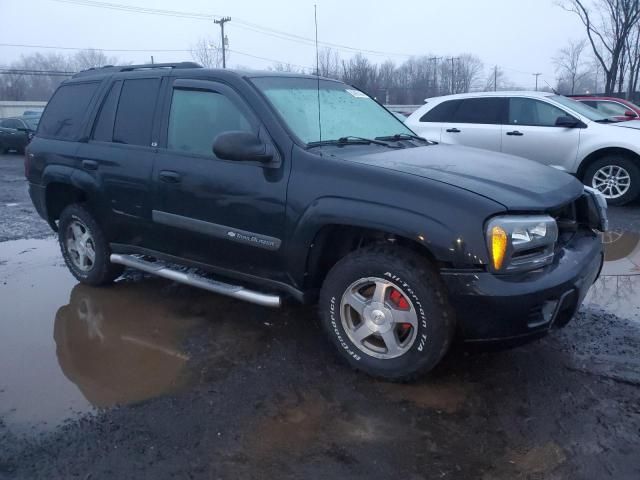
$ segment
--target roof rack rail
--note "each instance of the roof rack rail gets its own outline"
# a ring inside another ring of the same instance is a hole
[[[114,73],[150,69],[179,69],[200,68],[204,68],[200,64],[193,62],[178,62],[174,63],[156,63],[150,64],[128,65],[115,66],[111,65],[100,67],[89,68],[74,75],[73,78],[102,73]]]

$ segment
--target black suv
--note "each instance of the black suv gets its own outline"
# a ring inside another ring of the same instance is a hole
[[[409,379],[436,366],[455,336],[470,341],[536,338],[569,322],[601,268],[603,257],[598,231],[606,227],[606,207],[601,198],[570,175],[530,161],[468,148],[433,144],[417,136],[368,95],[341,82],[311,76],[204,69],[193,63],[101,68],[84,72],[63,83],[50,100],[25,159],[31,197],[38,211],[58,233],[63,256],[71,272],[84,284],[99,285],[115,280],[127,266],[269,307],[278,307],[285,296],[304,302],[318,302],[322,322],[332,342],[351,365],[384,379]]]

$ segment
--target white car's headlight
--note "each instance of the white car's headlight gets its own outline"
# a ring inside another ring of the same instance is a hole
[[[555,244],[558,238],[558,228],[555,220],[547,215],[528,216],[524,215],[510,215],[495,217],[488,222],[486,230],[486,238],[491,260],[492,270],[496,272],[510,272],[532,270],[553,262]]]

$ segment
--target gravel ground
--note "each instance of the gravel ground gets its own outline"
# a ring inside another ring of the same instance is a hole
[[[292,305],[274,311],[131,272],[112,288],[94,289],[76,284],[65,268],[46,224],[34,215],[21,176],[19,157],[0,155],[0,241],[19,239],[0,243],[0,301],[6,316],[0,324],[0,479],[202,478],[207,479],[363,478],[598,479],[640,479],[640,389],[640,277],[624,275],[603,278],[574,320],[565,328],[535,343],[507,351],[470,350],[457,345],[431,375],[412,385],[378,382],[351,370],[339,361],[321,332],[313,309]],[[613,228],[640,232],[640,209],[633,206],[611,210]]]

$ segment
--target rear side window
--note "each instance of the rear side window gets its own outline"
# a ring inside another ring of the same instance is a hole
[[[499,124],[501,123],[504,100],[503,98],[474,98],[470,99],[464,99],[456,111],[453,117],[455,123],[490,124]]]
[[[118,81],[113,84],[102,106],[94,128],[93,139],[98,141],[111,142],[113,137],[114,121],[117,108],[118,96],[120,91],[121,81]]]
[[[117,110],[113,135],[113,142],[134,145],[150,146],[151,141],[151,132],[157,94],[160,82],[158,78],[151,79],[137,79],[125,80],[122,87]]]
[[[56,138],[62,140],[74,140],[78,135],[82,126],[82,121],[88,109],[90,103],[99,85],[99,82],[91,82],[87,83],[82,83],[63,85],[57,90],[49,102],[40,121],[38,133],[43,136]]]
[[[446,101],[436,106],[425,114],[420,118],[420,122],[453,122],[453,116],[458,108],[462,102],[461,100],[452,100],[450,101]]]
[[[15,129],[24,128],[22,124],[22,123],[17,120],[13,119],[7,119],[0,122],[0,126],[7,128]]]

